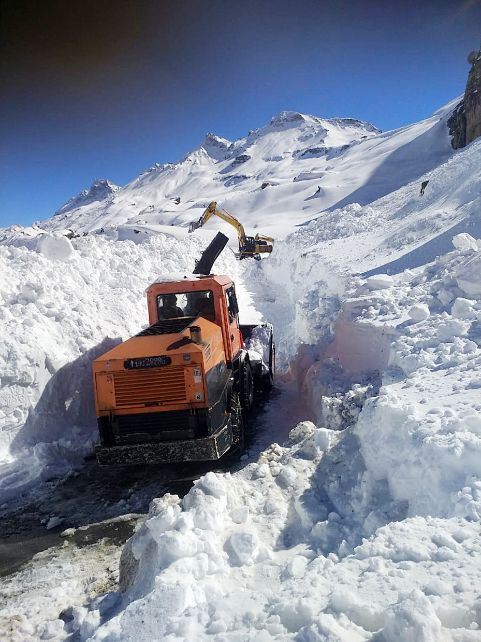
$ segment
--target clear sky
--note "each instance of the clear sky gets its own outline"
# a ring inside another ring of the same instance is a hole
[[[326,117],[343,116],[366,120],[385,130],[420,120],[464,91],[468,71],[467,54],[481,45],[481,0],[383,0],[376,2],[357,0],[0,0],[0,225],[25,224],[50,216],[59,206],[97,178],[108,178],[121,186],[156,162],[176,161],[201,142],[209,131],[233,140],[264,124],[274,115],[285,109]]]

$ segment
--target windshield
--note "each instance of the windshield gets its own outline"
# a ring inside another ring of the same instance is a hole
[[[215,320],[213,292],[209,290],[206,291],[181,292],[158,295],[157,299],[158,319],[160,320],[177,318],[185,316],[193,317],[202,316],[210,320]]]

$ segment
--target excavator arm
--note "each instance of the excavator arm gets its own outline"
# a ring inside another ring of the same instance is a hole
[[[234,227],[237,231],[239,244],[239,251],[236,256],[240,259],[251,257],[259,260],[262,253],[272,253],[274,239],[267,236],[262,236],[258,234],[254,237],[246,236],[243,225],[233,216],[224,210],[218,210],[216,201],[212,201],[197,222],[196,220],[189,225],[189,232],[192,232],[199,228],[204,226],[212,216],[217,216]]]

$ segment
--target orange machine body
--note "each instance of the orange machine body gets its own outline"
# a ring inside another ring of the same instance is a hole
[[[100,464],[164,462],[219,458],[232,444],[233,437],[230,422],[230,401],[235,365],[243,351],[234,284],[228,276],[190,276],[181,280],[154,282],[147,291],[149,327],[96,359],[93,364],[96,410],[102,444],[96,450]],[[168,319],[160,319],[159,304],[166,296],[181,293],[192,298],[207,292],[215,311],[207,319],[200,314]]]

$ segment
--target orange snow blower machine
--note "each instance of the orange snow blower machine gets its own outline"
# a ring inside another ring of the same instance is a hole
[[[239,326],[239,312],[234,282],[227,276],[214,276],[209,273],[214,261],[227,242],[227,237],[219,232],[197,264],[194,274],[173,280],[169,277],[159,279],[148,288],[147,295],[150,326],[95,360],[93,366],[96,408],[100,438],[95,454],[100,465],[142,464],[216,460],[230,450],[242,449],[244,441],[244,416],[251,406],[257,391],[267,389],[272,385],[275,365],[275,352],[271,324]],[[256,350],[248,350],[245,343],[254,338]],[[262,343],[263,355],[258,351]]]

